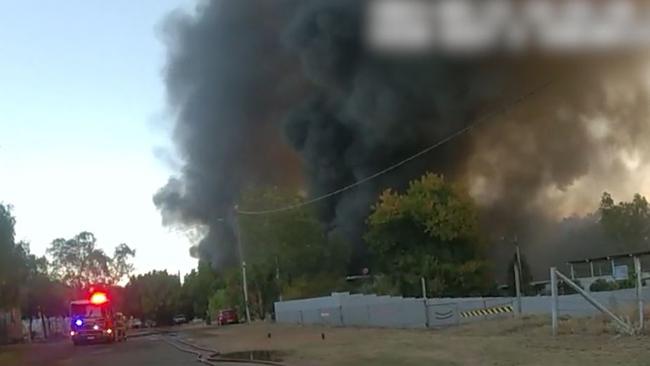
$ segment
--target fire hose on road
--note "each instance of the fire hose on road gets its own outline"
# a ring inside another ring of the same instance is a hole
[[[163,340],[170,345],[180,351],[183,352],[195,355],[197,357],[197,361],[208,365],[215,366],[221,363],[233,363],[253,365],[288,366],[285,364],[273,361],[261,360],[250,360],[246,359],[222,357],[218,351],[191,343],[176,337],[175,334],[169,334],[167,335],[161,335]]]

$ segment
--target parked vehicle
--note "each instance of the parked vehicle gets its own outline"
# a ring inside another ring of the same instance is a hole
[[[236,324],[239,323],[238,315],[235,309],[224,309],[219,311],[217,318],[217,324],[220,325]]]
[[[177,325],[187,323],[187,321],[186,316],[182,314],[179,314],[173,317],[173,323]]]
[[[141,320],[136,318],[134,318],[129,321],[129,328],[135,329],[142,328],[143,326],[143,324]]]
[[[156,327],[157,326],[157,322],[152,320],[146,320],[144,324],[145,327],[148,328]]]

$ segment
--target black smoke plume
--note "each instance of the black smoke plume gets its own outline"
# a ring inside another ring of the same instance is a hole
[[[226,221],[242,187],[253,184],[277,184],[299,188],[304,184],[312,198],[357,181],[432,144],[484,116],[508,106],[504,112],[477,126],[468,134],[395,171],[318,204],[323,222],[334,232],[342,233],[356,249],[354,263],[357,267],[365,264],[362,237],[365,219],[379,192],[386,187],[401,188],[428,169],[465,185],[481,205],[484,219],[492,237],[518,235],[525,249],[538,250],[540,240],[564,216],[591,212],[604,189],[622,193],[641,189],[624,156],[631,154],[641,162],[648,162],[647,96],[630,59],[600,62],[587,58],[559,62],[542,57],[502,58],[456,58],[448,56],[404,57],[373,53],[363,45],[363,1],[273,1],[240,0],[203,2],[194,16],[175,14],[168,19],[166,35],[169,57],[165,75],[170,105],[176,117],[174,140],[184,165],[179,177],[174,178],[153,197],[167,224],[204,227],[207,232],[198,247],[198,254],[218,265],[228,264],[233,259],[232,234]],[[542,84],[551,85],[540,93],[511,106],[511,101]],[[620,68],[623,76],[611,77]],[[575,242],[576,248],[584,248],[585,243]]]
[[[173,135],[180,158],[185,162],[179,178],[173,178],[154,196],[154,201],[161,211],[164,223],[203,228],[206,235],[198,246],[198,255],[209,259],[216,265],[229,264],[233,258],[232,232],[229,228],[232,210],[242,185],[273,182],[294,185],[298,176],[296,158],[282,142],[280,122],[300,91],[298,66],[293,58],[284,50],[279,35],[287,24],[294,5],[287,1],[262,2],[242,0],[238,1],[211,1],[202,3],[198,8],[196,17],[181,13],[172,13],[166,23],[165,41],[168,48],[168,62],[165,74],[169,104],[176,118]]]

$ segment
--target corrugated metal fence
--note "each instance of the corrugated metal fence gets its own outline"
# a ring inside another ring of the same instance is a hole
[[[280,323],[299,324],[319,324],[337,326],[358,326],[408,328],[437,328],[493,318],[514,316],[516,309],[516,299],[511,297],[473,298],[450,298],[424,299],[342,293],[333,293],[331,296],[275,303],[276,321]],[[621,313],[635,307],[635,289],[591,293],[597,300],[616,313]],[[599,311],[588,303],[580,294],[559,296],[559,309],[561,315],[586,316],[595,315]],[[550,296],[522,296],[522,314],[550,314],[551,302]],[[647,304],[650,300],[650,296],[644,287],[642,294]]]
[[[508,298],[490,299],[481,299],[471,302],[442,302],[424,299],[341,293],[335,293],[330,296],[326,297],[280,302],[275,303],[276,319],[278,323],[303,324],[318,324],[336,326],[358,326],[408,328],[416,328],[439,327],[453,325],[477,319],[483,319],[501,316],[513,316],[512,299]],[[479,310],[483,312],[470,313]]]

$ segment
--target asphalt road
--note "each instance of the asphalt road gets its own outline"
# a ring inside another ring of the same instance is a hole
[[[54,343],[25,345],[14,351],[16,355],[8,365],[35,366],[45,365],[52,366],[122,366],[138,366],[142,365],[163,366],[173,366],[200,365],[193,355],[181,352],[164,341],[161,336],[154,335],[145,337],[131,338],[124,342],[109,344],[97,344],[73,346],[71,342],[63,341]]]

